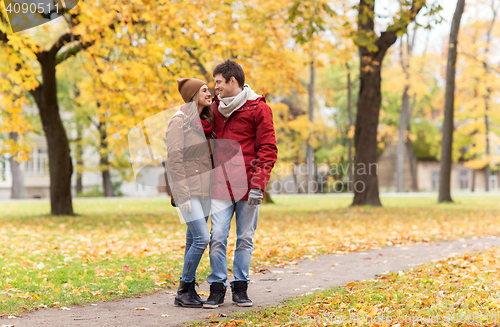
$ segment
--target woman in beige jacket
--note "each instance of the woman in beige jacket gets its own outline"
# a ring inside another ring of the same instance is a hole
[[[195,291],[196,271],[201,258],[209,242],[209,232],[207,222],[210,210],[210,192],[212,169],[210,139],[215,138],[213,113],[210,108],[211,100],[211,94],[205,82],[200,79],[177,79],[179,92],[186,103],[174,116],[169,123],[166,135],[167,150],[168,154],[167,162],[170,179],[170,186],[175,201],[187,225],[185,254],[184,255],[184,263],[180,286],[174,301],[174,305],[201,308],[204,303]]]

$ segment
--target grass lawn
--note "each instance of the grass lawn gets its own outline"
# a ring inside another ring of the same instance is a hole
[[[152,292],[162,288],[171,288],[177,286],[183,262],[185,225],[181,225],[175,209],[170,206],[168,199],[147,199],[143,200],[115,199],[108,200],[76,199],[74,203],[75,217],[48,217],[49,203],[45,201],[25,202],[0,202],[0,314],[12,314],[32,310],[36,307],[53,306],[60,307],[94,301],[105,301]],[[464,237],[500,235],[500,207],[496,196],[478,197],[454,197],[455,204],[437,204],[434,197],[396,198],[382,198],[383,208],[349,208],[350,199],[343,197],[276,197],[276,204],[262,206],[254,242],[253,267],[264,265],[282,266],[306,255],[316,255],[324,253],[344,253],[390,245],[453,239]],[[209,272],[208,254],[205,255],[198,270],[198,279],[203,281]],[[233,227],[228,245],[230,261],[236,242]]]
[[[500,248],[497,247],[477,253],[464,255],[443,260],[405,271],[384,275],[375,279],[356,283],[352,282],[343,287],[337,287],[329,290],[306,295],[287,301],[281,305],[256,311],[248,311],[220,321],[212,319],[208,326],[220,327],[241,326],[265,327],[270,326],[324,326],[328,325],[353,326],[498,326],[500,322],[500,280],[498,276],[500,272]],[[207,322],[196,322],[190,326],[203,326]]]

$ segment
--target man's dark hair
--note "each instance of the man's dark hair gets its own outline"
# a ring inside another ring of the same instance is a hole
[[[223,62],[215,67],[213,71],[213,77],[219,74],[223,74],[222,75],[225,80],[227,84],[233,75],[234,76],[240,87],[243,88],[245,81],[245,76],[244,72],[242,68],[239,64],[234,61],[228,59]]]

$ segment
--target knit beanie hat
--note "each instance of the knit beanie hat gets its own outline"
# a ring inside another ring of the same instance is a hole
[[[185,103],[190,102],[193,97],[198,91],[202,86],[206,84],[207,83],[199,79],[189,78],[178,78],[177,81],[178,85],[178,89]]]

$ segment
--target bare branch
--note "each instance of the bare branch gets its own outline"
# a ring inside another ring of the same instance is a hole
[[[72,33],[67,33],[60,37],[58,41],[53,46],[50,51],[55,51],[54,55],[56,55],[56,65],[57,65],[64,61],[68,58],[74,56],[79,52],[88,48],[95,44],[95,40],[88,42],[83,42],[85,43],[80,42],[74,46],[59,54],[58,53],[59,51],[65,44],[72,43],[81,39],[79,35],[75,35]],[[111,30],[115,31],[115,21],[107,26]],[[71,28],[72,24],[68,23]]]
[[[6,42],[8,41],[7,34],[2,32],[1,30],[0,33],[0,42],[4,43],[8,43]]]
[[[2,11],[0,7],[0,24],[7,24],[8,20],[7,21],[7,17],[4,16],[4,14],[3,9]],[[0,42],[6,43],[8,41],[7,34],[5,33],[0,30]],[[3,2],[2,5],[3,7]]]
[[[91,41],[93,42],[79,43],[74,46],[59,54],[57,54],[56,59],[56,65],[60,64],[62,62],[68,58],[74,56],[79,52],[88,48],[93,45],[96,41]]]
[[[188,54],[191,59],[195,60],[201,72],[204,76],[207,81],[211,80],[210,79],[210,75],[203,64],[198,56],[195,56],[191,50],[187,48],[184,48],[185,50]]]
[[[49,51],[50,54],[55,56],[59,51],[65,45],[73,40],[78,41],[80,38],[80,36],[75,36],[71,33],[67,33],[63,35],[59,37],[59,38],[54,44]]]
[[[413,21],[422,8],[422,0],[413,0],[412,6],[406,13],[411,18],[407,21],[404,21],[404,17],[394,22],[394,24],[389,26],[386,31],[382,32],[380,37],[375,43],[379,50],[379,52],[385,52],[397,39],[397,34],[402,30],[407,29],[408,25]],[[401,16],[406,16],[405,14]]]
[[[408,48],[407,50],[410,55],[413,53],[413,48],[415,43],[417,31],[417,25],[413,30],[413,34],[411,40],[411,42],[408,42]]]
[[[476,55],[465,52],[458,52],[458,54],[466,56],[472,59],[478,63],[482,64],[484,68],[490,69],[498,73],[500,73],[500,69],[493,67],[495,66],[490,65],[485,61],[478,58]]]

